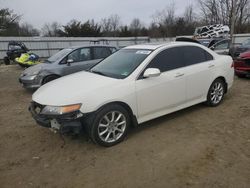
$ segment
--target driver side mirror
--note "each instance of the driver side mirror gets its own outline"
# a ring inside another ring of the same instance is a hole
[[[211,46],[210,48],[211,50],[215,50],[215,46]]]
[[[161,76],[160,75],[161,73],[159,69],[155,68],[150,68],[146,69],[143,75],[144,78],[148,78]]]
[[[68,59],[67,62],[67,66],[71,66],[69,65],[75,61],[72,59]]]

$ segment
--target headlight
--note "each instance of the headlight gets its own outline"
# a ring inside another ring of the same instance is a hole
[[[35,71],[28,74],[31,76],[32,75],[38,75],[40,72],[40,70]]]
[[[41,114],[48,115],[60,115],[76,111],[80,109],[81,108],[81,104],[73,104],[75,105],[59,106],[45,106],[42,111]]]

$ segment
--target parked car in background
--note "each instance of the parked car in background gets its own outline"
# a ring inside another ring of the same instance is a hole
[[[229,39],[225,39],[220,41],[219,41],[215,43],[215,44],[210,47],[210,49],[211,49],[217,53],[223,55],[230,55],[230,50],[231,40]]]
[[[211,49],[217,53],[223,55],[229,55],[234,58],[234,53],[237,48],[237,47],[241,45],[240,43],[233,43],[235,44],[231,45],[231,39],[224,39],[220,41],[219,41],[210,47],[210,49]]]
[[[71,130],[78,133],[83,127],[94,142],[104,146],[112,146],[122,141],[125,137],[130,127],[173,112],[205,101],[210,106],[217,106],[222,102],[224,95],[232,85],[234,76],[233,62],[231,57],[219,55],[207,48],[199,44],[188,42],[173,42],[175,43],[137,45],[124,48],[113,54],[89,70],[70,75],[51,82],[41,87],[33,94],[31,104],[29,109],[33,117],[39,125],[49,128],[53,128],[62,132]]]
[[[42,63],[31,67],[26,69],[22,73],[19,78],[19,82],[23,85],[24,88],[30,89],[34,89],[38,88],[42,85],[63,76],[91,68],[103,59],[107,57],[117,50],[116,47],[111,46],[107,45],[91,45],[89,46],[84,46],[67,48],[63,49],[46,60]]]
[[[216,43],[224,39],[225,38],[218,37],[220,38],[201,38],[196,40],[200,42],[199,43],[203,45],[204,46],[208,47],[209,48],[215,44]]]
[[[236,58],[237,57],[242,53],[248,51],[250,51],[250,38],[247,39],[240,45],[235,48],[233,56],[234,57]]]
[[[11,64],[10,63],[10,61],[14,61],[16,57],[17,58],[20,57],[22,53],[27,53],[29,50],[25,45],[24,43],[16,41],[10,41],[8,44],[8,48],[6,54],[7,56],[4,57],[4,63],[7,65]]]
[[[241,54],[240,55],[237,59],[234,60],[234,65],[235,73],[238,77],[242,78],[248,76],[250,76],[250,51],[246,52],[245,52]]]

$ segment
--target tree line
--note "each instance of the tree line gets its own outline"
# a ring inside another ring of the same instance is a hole
[[[22,15],[18,15],[9,9],[0,9],[0,36],[32,36],[61,37],[126,37],[149,36],[154,38],[165,37],[173,37],[183,35],[192,35],[196,27],[205,25],[220,24],[231,25],[232,21],[232,15],[235,9],[236,18],[235,21],[235,33],[250,33],[250,0],[196,0],[199,8],[195,12],[193,5],[186,6],[184,13],[181,15],[176,15],[176,7],[174,3],[172,3],[162,10],[156,12],[152,15],[152,19],[150,24],[146,26],[140,19],[136,18],[133,19],[130,24],[122,24],[121,18],[115,14],[102,19],[99,23],[92,19],[85,22],[73,19],[65,25],[61,25],[59,22],[45,23],[39,31],[30,24],[26,23],[20,24]]]

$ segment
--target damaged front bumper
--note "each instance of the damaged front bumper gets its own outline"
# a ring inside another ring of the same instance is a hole
[[[19,83],[21,83],[24,88],[29,89],[36,89],[40,87],[42,82],[42,78],[43,79],[41,76],[37,75],[21,75],[19,78]]]
[[[45,115],[41,114],[42,109],[46,106],[39,104],[35,102],[31,102],[30,106],[29,107],[29,112],[30,110],[32,116],[34,119],[40,126],[48,128],[52,128],[54,130],[61,132],[61,133],[72,132],[76,134],[78,134],[81,132],[82,128],[82,124],[84,116],[80,111],[77,111],[61,115]]]

